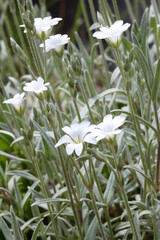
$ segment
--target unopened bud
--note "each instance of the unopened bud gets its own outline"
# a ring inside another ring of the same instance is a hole
[[[73,48],[71,42],[69,42],[68,45],[68,51],[70,55],[73,55]]]
[[[29,141],[31,141],[33,137],[33,130],[32,132],[31,128],[29,128],[27,135]]]
[[[55,121],[53,116],[51,112],[47,114],[47,118],[52,128],[54,128]]]
[[[71,89],[72,88],[74,87],[74,81],[72,77],[70,75],[68,83]]]
[[[100,14],[101,13],[97,11],[97,18],[99,23],[103,26],[105,26],[105,22],[103,16]]]
[[[76,56],[73,61],[72,64],[73,69],[76,75],[79,76],[81,75],[82,69],[81,63],[79,58],[77,57],[79,56]]]
[[[22,59],[25,63],[28,62],[28,57],[27,56],[22,49],[16,42],[13,38],[10,38],[10,42],[13,50],[17,55],[18,53],[18,56],[22,58]]]

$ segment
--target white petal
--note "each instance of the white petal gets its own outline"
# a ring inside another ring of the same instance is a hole
[[[81,143],[77,144],[75,146],[75,151],[77,156],[81,156],[80,155],[82,152],[83,148],[83,144]]]
[[[113,131],[114,136],[115,135],[119,134],[122,130],[118,129],[118,130]]]
[[[103,118],[103,122],[111,122],[112,120],[112,116],[113,115],[109,114],[107,115]]]
[[[80,123],[80,127],[81,127],[83,128],[81,129],[86,128],[90,125],[90,122],[88,121],[83,121]]]
[[[106,135],[102,133],[100,134],[96,137],[97,142],[107,137],[106,136]]]
[[[69,135],[70,135],[71,129],[70,127],[66,126],[62,128],[63,131]]]
[[[117,116],[113,119],[113,123],[114,129],[115,129],[119,127],[125,122],[125,118],[122,116]]]
[[[105,39],[106,38],[106,34],[102,33],[104,32],[98,31],[94,33],[93,32],[93,37],[96,37],[98,39]]]
[[[38,77],[37,80],[38,84],[39,84],[43,85],[44,81],[45,80],[41,77]]]
[[[65,143],[72,143],[72,142],[71,138],[67,135],[65,135],[61,137],[58,142],[55,146],[55,147],[59,147],[61,145]]]
[[[123,32],[127,30],[131,25],[132,24],[126,23],[121,27],[121,32]]]
[[[110,29],[112,28],[116,29],[115,28],[119,30],[122,26],[123,24],[123,20],[118,20],[112,25],[111,25]]]
[[[99,123],[97,126],[98,129],[104,129],[104,123],[102,122],[103,123]]]
[[[68,155],[71,155],[73,152],[76,146],[76,144],[72,143],[70,145],[69,143],[66,147],[66,151]]]
[[[83,140],[83,141],[88,143],[97,144],[96,138],[91,134],[87,134]]]

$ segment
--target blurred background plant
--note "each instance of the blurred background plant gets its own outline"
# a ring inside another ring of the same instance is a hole
[[[42,239],[46,240],[57,239],[83,239],[87,240],[100,239],[132,239],[141,240],[160,239],[159,178],[160,147],[159,124],[159,73],[160,65],[159,56],[160,30],[159,1],[129,0],[120,1],[90,0],[69,1],[65,0],[58,1],[6,0],[0,0],[0,93],[0,236],[0,240]],[[85,145],[83,154],[79,157],[74,154],[69,157],[62,146],[56,150],[55,145],[63,134],[62,127],[68,126],[74,121],[88,120],[94,124],[100,123],[108,112],[114,115],[122,114],[126,117],[125,125],[113,144],[102,141],[95,147],[91,145]],[[41,40],[35,35],[33,22],[36,17],[45,17],[50,15],[63,18],[61,22],[53,28],[52,33],[66,33],[72,39],[60,57],[54,50],[46,54],[39,47]],[[26,94],[24,102],[24,113],[23,117],[16,114],[12,106],[3,104],[3,101],[23,91],[24,84],[40,76],[50,85],[42,101],[34,95]],[[117,52],[104,41],[93,38],[92,33],[98,29],[100,24],[109,25],[120,19],[132,24],[131,28],[122,38],[122,43]],[[18,26],[24,23],[28,28],[28,32],[24,34],[24,29]]]

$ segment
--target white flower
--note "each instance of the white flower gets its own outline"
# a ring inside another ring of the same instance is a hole
[[[61,52],[62,46],[68,43],[70,39],[67,34],[62,35],[60,34],[55,34],[57,35],[50,36],[49,39],[48,38],[45,42],[46,53],[47,52],[53,49],[54,49],[58,52]],[[43,42],[41,45],[40,43],[40,47],[44,47],[44,46]]]
[[[116,129],[119,127],[124,123],[125,119],[125,118],[121,116],[117,116],[113,118],[111,114],[108,114],[103,118],[103,122],[97,125],[96,128],[98,129],[95,129],[93,135],[96,136],[96,140],[98,141],[104,138],[108,141],[109,141],[114,138],[114,136],[120,133],[121,131],[120,129]]]
[[[34,24],[36,31],[36,32],[40,39],[47,39],[52,29],[52,26],[57,25],[60,20],[61,22],[62,18],[53,18],[52,20],[51,16],[49,16],[42,19],[43,18],[35,18],[34,20]],[[20,25],[20,27],[25,27],[25,25]],[[26,28],[25,31],[23,32],[26,32]]]
[[[19,93],[14,96],[14,97],[4,101],[3,103],[9,104],[13,105],[13,106],[18,113],[19,115],[23,115],[23,109],[22,104],[24,100],[24,96],[25,94],[24,92],[20,94]]]
[[[119,20],[114,23],[114,24],[109,27],[100,27],[100,31],[95,32],[93,35],[93,37],[96,37],[98,39],[106,39],[113,47],[118,48],[121,42],[122,33],[127,30],[130,26],[130,24],[129,23],[125,23],[123,26],[123,21],[121,20]]]
[[[85,142],[95,144],[97,143],[96,139],[91,134],[95,127],[95,125],[90,125],[90,122],[88,121],[84,121],[80,123],[73,123],[70,127],[66,126],[63,128],[62,129],[66,134],[67,135],[62,136],[58,142],[55,146],[55,147],[59,147],[61,145],[65,143],[67,143],[66,147],[66,151],[68,155],[71,155],[75,149],[76,156],[77,155],[78,157],[82,153],[83,147],[83,142]]]
[[[44,85],[44,79],[42,77],[38,77],[36,82],[36,80],[31,81],[33,82],[27,83],[26,83],[23,89],[25,91],[30,92],[34,92],[35,94],[39,94],[43,92],[43,91],[47,91],[47,87],[49,84],[50,83],[45,83]]]

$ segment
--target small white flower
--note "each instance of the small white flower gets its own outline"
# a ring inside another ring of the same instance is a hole
[[[43,39],[47,39],[52,29],[52,26],[57,25],[60,20],[61,22],[62,18],[53,18],[52,20],[51,16],[49,16],[42,19],[43,18],[35,18],[34,20],[34,24],[36,31],[37,34],[39,38],[43,40]],[[25,25],[20,25],[20,27],[25,27]],[[26,29],[24,31],[26,34]]]
[[[113,47],[118,48],[121,42],[122,33],[127,30],[130,26],[130,24],[129,23],[125,23],[123,26],[123,21],[121,20],[119,20],[114,23],[114,24],[109,27],[100,27],[100,31],[95,32],[93,35],[93,37],[96,37],[98,39],[106,39]]]
[[[20,94],[19,93],[14,96],[14,97],[7,100],[3,101],[3,103],[8,104],[14,105],[13,106],[18,113],[19,115],[23,115],[23,109],[22,105],[24,100],[24,97],[25,93],[24,92]]]
[[[70,39],[67,34],[62,35],[60,34],[55,34],[57,35],[50,36],[49,39],[48,38],[45,42],[46,53],[47,52],[53,49],[54,49],[58,52],[61,52],[62,46],[68,43]],[[40,43],[40,47],[44,47],[44,46],[43,42],[41,45]]]
[[[47,85],[48,87],[49,83],[44,83],[44,79],[42,77],[38,77],[36,82],[36,80],[31,81],[33,82],[27,83],[26,83],[23,89],[25,91],[30,92],[34,92],[35,94],[39,94],[43,92],[43,91],[47,91]]]
[[[114,136],[120,133],[121,131],[120,129],[116,129],[119,127],[124,123],[125,119],[125,118],[121,116],[117,116],[113,118],[111,114],[108,114],[103,118],[103,122],[97,125],[96,128],[98,129],[95,129],[93,135],[96,136],[96,140],[98,141],[104,138],[108,141],[109,141],[114,138]]]
[[[96,137],[93,137],[91,133],[94,129],[95,127],[95,125],[90,125],[90,122],[88,121],[84,121],[80,123],[73,123],[70,127],[66,126],[63,128],[61,129],[67,134],[63,136],[62,136],[58,142],[55,146],[55,147],[59,147],[61,145],[65,143],[67,143],[66,147],[66,151],[68,155],[71,155],[75,149],[76,156],[77,155],[78,157],[82,153],[83,147],[83,142],[91,143],[92,144],[96,144],[97,142],[95,138]]]

